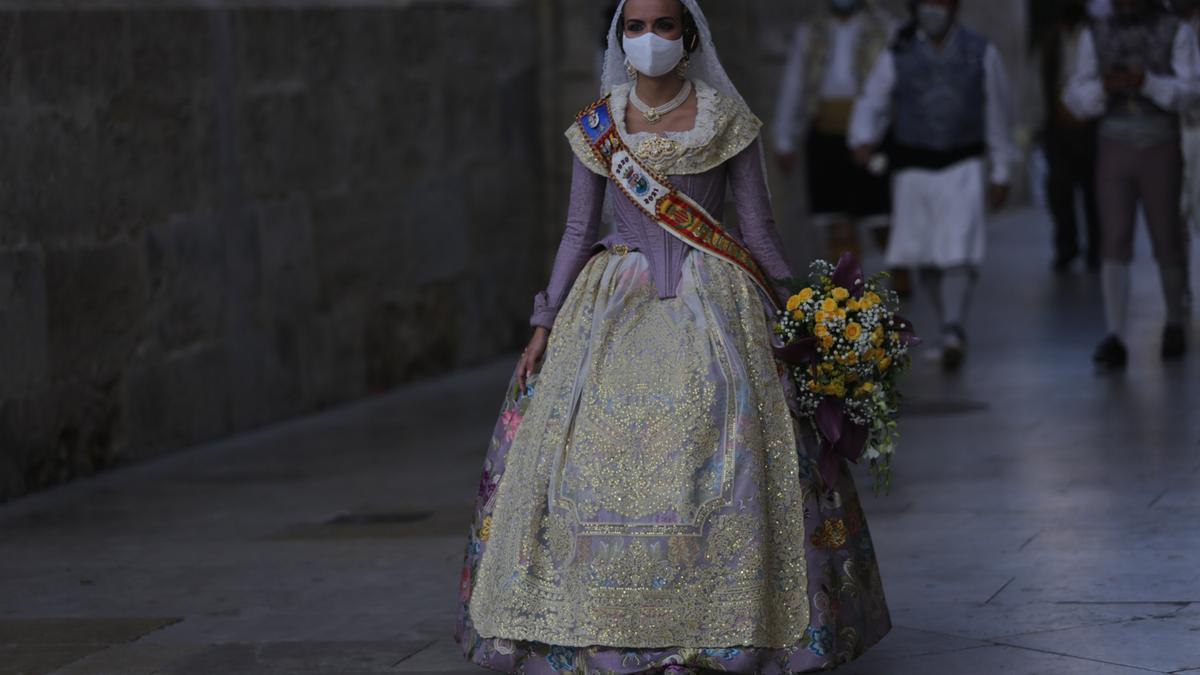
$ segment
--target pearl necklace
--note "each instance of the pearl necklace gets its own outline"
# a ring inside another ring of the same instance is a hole
[[[636,84],[630,89],[629,101],[644,117],[649,125],[658,124],[666,115],[682,106],[687,100],[691,93],[693,88],[690,80],[685,79],[679,92],[673,99],[658,107],[649,106],[639,98],[636,92]]]

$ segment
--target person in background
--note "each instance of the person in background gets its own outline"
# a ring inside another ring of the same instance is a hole
[[[1184,163],[1183,210],[1186,220],[1190,220],[1195,229],[1200,233],[1200,100],[1186,107],[1183,111],[1182,143]],[[1180,18],[1195,32],[1200,34],[1200,0],[1176,0],[1174,6]]]
[[[958,371],[966,350],[965,320],[971,295],[985,252],[985,222],[987,205],[998,208],[1006,201],[1015,151],[1010,124],[1010,87],[999,52],[985,37],[957,23],[958,0],[923,0],[911,3],[912,21],[898,35],[891,49],[881,53],[853,110],[849,139],[859,163],[868,164],[891,121],[893,138],[891,161],[894,170],[892,232],[886,258],[891,267],[918,267],[942,327],[942,361],[945,371]]]
[[[1059,273],[1067,272],[1081,252],[1077,210],[1077,196],[1082,198],[1085,227],[1085,259],[1088,270],[1098,271],[1100,266],[1099,217],[1097,212],[1095,182],[1096,152],[1096,124],[1094,120],[1083,120],[1075,116],[1063,103],[1061,93],[1074,70],[1079,37],[1088,20],[1088,10],[1086,0],[1060,0],[1056,3],[1054,26],[1046,32],[1039,49],[1042,92],[1045,106],[1042,142],[1049,168],[1046,186],[1046,194],[1054,225],[1054,248],[1053,269]]]
[[[1063,100],[1078,118],[1099,118],[1099,142],[1097,175],[1102,239],[1102,287],[1109,334],[1099,345],[1093,359],[1105,369],[1119,370],[1127,366],[1127,330],[1135,224],[1139,203],[1144,212],[1160,274],[1167,309],[1160,354],[1167,360],[1180,358],[1186,353],[1186,323],[1190,307],[1188,272],[1189,239],[1180,208],[1183,163],[1180,148],[1180,112],[1195,100],[1200,82],[1200,59],[1195,31],[1151,0],[1113,0],[1113,15],[1081,33],[1075,71],[1063,94]]]
[[[776,157],[784,174],[792,174],[797,167],[800,146],[804,145],[810,210],[814,226],[827,230],[828,256],[836,261],[844,250],[861,257],[856,224],[872,229],[886,242],[890,205],[889,177],[883,169],[872,172],[856,164],[847,148],[846,138],[852,105],[878,56],[887,47],[895,28],[893,19],[863,0],[828,0],[828,13],[796,28],[787,59],[776,109],[773,143]],[[907,292],[907,279],[904,275],[893,278],[898,291]]]

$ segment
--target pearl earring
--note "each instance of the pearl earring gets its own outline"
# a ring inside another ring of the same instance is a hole
[[[627,60],[625,63],[625,68],[628,75],[629,79],[633,80],[637,80],[638,72],[634,66]]]
[[[675,70],[676,75],[681,79],[686,79],[686,72],[690,64],[690,57],[685,55],[683,59],[680,61]]]

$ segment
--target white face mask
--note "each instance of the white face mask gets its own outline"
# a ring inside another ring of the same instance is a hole
[[[922,3],[917,7],[917,22],[923,32],[934,39],[939,39],[944,36],[951,26],[951,12],[945,6],[933,5]]]
[[[639,72],[650,77],[659,77],[672,71],[684,57],[685,51],[682,37],[676,40],[667,40],[653,33],[647,33],[635,38],[625,38],[623,43],[626,56],[630,64]]]

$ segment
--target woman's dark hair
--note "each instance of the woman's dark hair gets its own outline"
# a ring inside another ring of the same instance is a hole
[[[692,54],[701,47],[699,29],[695,19],[689,10],[681,1],[684,46],[687,53]],[[617,32],[618,42],[623,52],[624,28],[625,19],[623,12],[618,16],[617,27]]]

